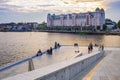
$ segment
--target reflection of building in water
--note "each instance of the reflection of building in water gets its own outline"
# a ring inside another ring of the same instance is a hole
[[[57,15],[53,14],[54,15],[48,14],[47,19],[47,25],[48,27],[61,26],[102,26],[105,22],[105,14],[104,9],[102,9],[96,8],[95,12],[91,12],[81,13],[76,14],[78,13],[66,14]]]

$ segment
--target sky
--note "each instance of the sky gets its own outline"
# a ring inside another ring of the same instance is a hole
[[[56,14],[60,14],[75,13],[79,13],[91,11],[94,11],[97,7],[102,8],[106,11],[105,12],[106,18],[108,18],[116,22],[118,22],[119,19],[120,21],[120,0],[0,0],[0,23],[19,22],[36,22],[40,23],[44,21],[46,22],[47,18],[47,14],[49,13],[54,14],[54,13]]]

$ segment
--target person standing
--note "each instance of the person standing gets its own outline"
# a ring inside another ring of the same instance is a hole
[[[57,49],[57,45],[58,46],[56,41],[54,47],[56,49]]]
[[[88,53],[92,52],[93,48],[93,44],[91,42],[88,46]]]
[[[94,44],[90,43],[91,52],[93,49],[93,45]]]
[[[88,53],[90,53],[90,43],[88,46]]]

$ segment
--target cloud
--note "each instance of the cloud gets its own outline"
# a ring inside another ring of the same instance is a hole
[[[109,2],[108,6],[112,8],[120,8],[120,1],[113,1],[115,2],[112,1],[110,2]]]
[[[5,12],[9,12],[9,9],[5,8],[0,8],[0,15]]]
[[[66,4],[77,4],[83,2],[93,2],[100,1],[104,1],[102,0],[60,0],[62,1]]]
[[[15,5],[2,4],[0,4],[0,12],[18,12],[16,11],[22,7]]]
[[[9,0],[0,0],[0,4],[4,3],[9,2]]]
[[[98,7],[102,8],[106,8],[106,6],[104,4],[104,0],[0,0],[3,2],[0,4],[0,8],[4,8],[4,10],[14,11],[15,12],[28,12],[26,13],[37,12],[46,11],[53,12],[68,13],[73,13],[73,12],[75,13],[89,11],[93,11]],[[3,11],[2,9],[1,11]]]
[[[47,7],[56,6],[52,4],[51,5],[49,4],[47,5],[38,5],[36,6],[43,7]]]
[[[0,8],[5,8],[3,9],[7,11],[10,10],[8,11],[21,12],[35,12],[39,11],[44,10],[45,7],[45,11],[48,7],[48,9],[53,6],[55,5],[47,2],[44,1],[46,0],[0,0]],[[0,10],[0,11],[4,11],[2,10]]]

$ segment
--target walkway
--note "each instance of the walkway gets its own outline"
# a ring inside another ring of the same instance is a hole
[[[79,53],[75,53],[75,51],[79,49],[80,50],[80,54],[82,51],[83,55],[84,55],[88,54],[87,47],[82,46],[84,47],[79,46],[79,48],[78,47],[70,46],[64,46],[60,47],[60,48],[53,51],[53,55],[48,55],[44,54],[41,56],[40,56],[33,58],[34,68],[36,69],[44,67],[50,65],[64,61],[68,59],[75,58],[77,57],[75,56],[79,56]],[[15,75],[23,73],[28,72],[28,61],[24,61],[26,62],[23,62],[17,65],[13,65],[15,66],[9,68],[5,70],[0,72],[0,79],[6,78],[8,77],[15,76]],[[94,48],[93,53],[95,50],[95,53],[98,49],[96,48],[98,47]]]
[[[85,78],[82,78],[82,80],[120,80],[120,48],[106,48],[105,51],[106,51],[106,55],[94,68],[90,71],[88,72],[90,73],[86,73],[88,74],[83,77]],[[80,76],[75,79],[76,80],[81,80],[81,78],[81,76]]]

